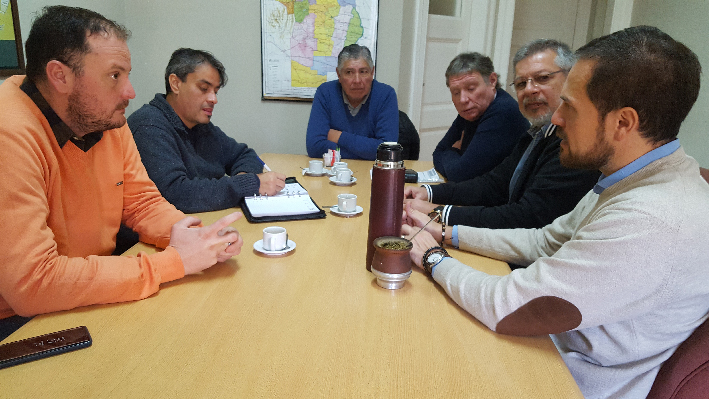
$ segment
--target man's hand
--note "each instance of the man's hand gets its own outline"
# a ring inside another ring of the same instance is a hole
[[[411,259],[415,265],[422,269],[423,269],[422,262],[423,255],[428,249],[439,245],[433,237],[428,231],[422,231],[414,237],[412,241],[413,245],[410,255]],[[412,227],[407,225],[403,225],[401,232],[408,240],[417,232],[419,231],[419,228]]]
[[[338,130],[332,129],[331,128],[328,132],[328,136],[327,139],[337,144],[342,133],[343,132]]]
[[[404,214],[402,220],[402,225],[405,225],[409,227],[413,227],[416,232],[426,225],[425,231],[432,235],[434,237],[438,237],[437,240],[442,239],[442,228],[441,224],[436,222],[436,221],[429,223],[430,217],[425,213],[423,213],[413,208],[410,203],[405,204]]]
[[[170,246],[174,247],[178,252],[185,268],[185,275],[198,273],[212,266],[218,262],[222,262],[239,253],[244,241],[238,232],[229,225],[242,217],[241,212],[235,212],[220,219],[210,226],[202,227],[191,227],[197,226],[201,223],[200,219],[190,216],[186,217],[173,225],[171,232]]]
[[[459,151],[462,147],[462,143],[464,136],[465,132],[464,129],[461,133],[461,138],[452,145],[452,147],[458,149]]]
[[[260,181],[259,194],[272,196],[275,195],[282,190],[285,186],[285,182],[286,176],[283,174],[275,172],[265,172],[257,175]]]
[[[239,236],[237,242],[233,242],[227,243],[227,245],[223,252],[218,255],[218,262],[223,262],[240,253],[241,248],[243,244],[243,240],[235,227],[228,226],[216,233],[220,236],[224,236],[231,233],[235,233]]]
[[[435,208],[439,205],[433,204],[426,201],[415,199],[404,199],[404,205],[410,205],[414,209],[426,214],[430,213]]]
[[[428,201],[428,193],[425,187],[405,186],[404,189],[404,199],[417,199],[425,201]]]

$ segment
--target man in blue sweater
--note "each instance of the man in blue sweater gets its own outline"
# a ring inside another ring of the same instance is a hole
[[[285,175],[274,172],[263,173],[264,165],[253,149],[236,141],[210,122],[219,89],[227,83],[224,65],[208,52],[182,48],[173,52],[165,73],[166,95],[158,94],[128,118],[128,122],[147,172],[165,198],[183,212],[190,213],[219,210],[237,206],[243,197],[258,194],[274,195],[285,187]]]
[[[458,54],[450,63],[445,73],[446,83],[450,91],[453,103],[459,114],[446,134],[433,152],[433,160],[436,170],[450,182],[458,182],[468,180],[488,172],[511,153],[517,141],[530,125],[520,112],[516,101],[500,87],[491,58],[474,52]]]
[[[337,72],[338,80],[324,83],[319,86],[314,98],[307,130],[306,143],[308,155],[314,158],[322,157],[326,152],[340,148],[341,158],[375,160],[378,145],[383,142],[394,142],[398,141],[399,123],[398,105],[395,92],[392,87],[374,80],[375,67],[368,47],[352,44],[344,48],[339,54]]]

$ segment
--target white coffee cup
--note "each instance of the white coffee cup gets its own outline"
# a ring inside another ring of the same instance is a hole
[[[331,169],[335,170],[348,169],[348,165],[347,162],[335,162]]]
[[[356,209],[357,196],[354,194],[338,194],[338,208],[340,212],[354,212]]]
[[[286,229],[282,227],[274,226],[264,228],[263,233],[263,249],[267,251],[279,251],[284,249],[287,247],[288,235]]]
[[[309,172],[313,174],[321,174],[323,171],[323,161],[317,160],[310,160],[309,163]]]
[[[337,169],[336,172],[336,180],[340,182],[350,182],[352,178],[352,171],[349,169]]]

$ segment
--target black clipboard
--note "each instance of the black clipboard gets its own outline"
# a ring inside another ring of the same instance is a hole
[[[326,212],[318,206],[313,199],[309,197],[312,202],[319,210],[319,212],[303,214],[276,216],[267,216],[257,217],[253,216],[249,209],[245,199],[241,199],[240,206],[245,217],[251,223],[257,223],[281,221],[299,220],[318,219],[326,218]],[[295,177],[287,177],[285,181],[286,184],[292,183],[296,183],[302,186]]]

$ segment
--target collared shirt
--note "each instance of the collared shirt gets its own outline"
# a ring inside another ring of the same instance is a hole
[[[643,168],[649,164],[673,153],[680,147],[679,139],[676,139],[647,153],[615,172],[608,176],[601,174],[597,183],[593,189],[594,193],[600,194],[606,189]]]
[[[25,78],[20,87],[32,100],[46,118],[54,134],[60,148],[63,148],[66,143],[70,141],[83,151],[86,152],[92,147],[100,141],[103,136],[103,131],[98,131],[87,134],[82,137],[77,136],[59,117],[39,91],[34,83]]]
[[[357,114],[360,110],[362,106],[367,100],[369,96],[369,93],[365,96],[362,102],[356,107],[352,107],[351,103],[349,102],[348,98],[343,89],[342,94],[344,102],[348,107],[350,113],[353,117],[357,115]]]
[[[532,151],[538,142],[554,133],[556,129],[556,125],[550,124],[539,127],[531,127],[527,133],[531,135],[533,139],[528,146],[515,169],[511,178],[509,186],[509,197],[511,201],[513,192],[522,169]]]

